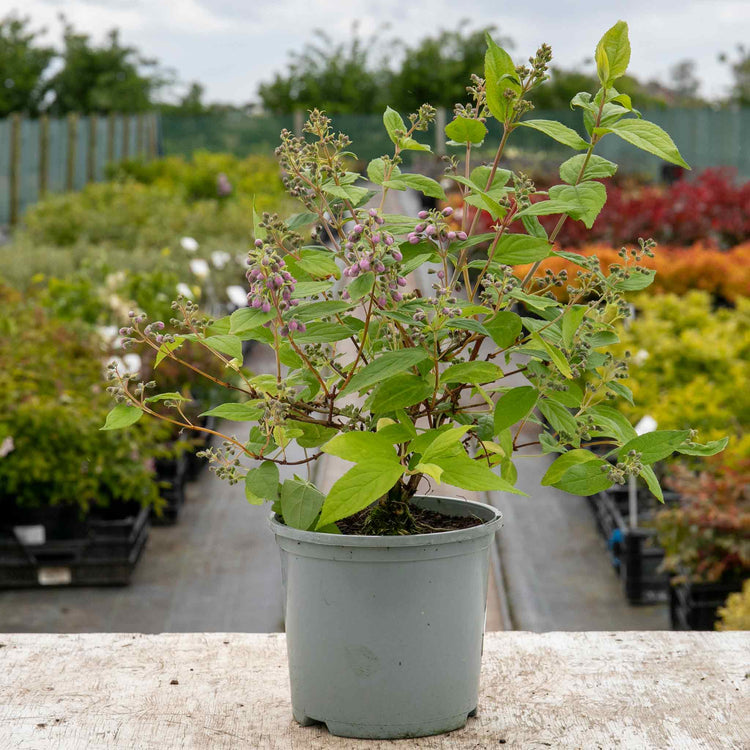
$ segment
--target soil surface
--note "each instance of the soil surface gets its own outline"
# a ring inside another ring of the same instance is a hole
[[[409,511],[420,529],[417,533],[436,533],[468,528],[480,525],[485,522],[475,516],[453,516],[419,508],[410,504]],[[367,508],[354,515],[336,522],[336,525],[343,535],[375,535],[363,528],[372,508]]]

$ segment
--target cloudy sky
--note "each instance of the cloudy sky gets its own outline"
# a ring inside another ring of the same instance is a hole
[[[242,103],[256,100],[257,85],[285,67],[288,50],[301,49],[315,27],[324,28],[336,39],[344,39],[357,19],[363,33],[370,34],[390,23],[390,31],[382,35],[384,41],[396,35],[411,41],[454,26],[462,18],[468,18],[474,27],[492,24],[515,41],[514,56],[521,62],[543,41],[551,44],[557,63],[570,68],[590,57],[600,34],[620,18],[629,22],[632,51],[631,71],[642,78],[667,80],[671,65],[686,58],[695,59],[704,96],[722,96],[730,84],[728,69],[716,60],[720,52],[735,54],[736,45],[750,39],[750,0],[635,0],[601,3],[579,0],[544,0],[508,2],[503,0],[368,0],[174,0],[0,0],[0,16],[14,10],[31,17],[36,25],[49,27],[50,40],[59,42],[58,14],[63,11],[76,27],[99,39],[113,26],[121,28],[123,40],[177,71],[181,81],[201,81],[207,88],[207,99]]]

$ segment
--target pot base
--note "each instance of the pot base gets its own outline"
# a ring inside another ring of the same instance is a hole
[[[294,719],[302,726],[325,725],[328,732],[332,735],[350,738],[367,739],[375,738],[382,739],[403,739],[442,734],[464,728],[469,718],[477,716],[477,707],[467,713],[462,713],[428,722],[413,723],[396,725],[389,725],[358,723],[357,724],[332,721],[318,721],[302,714],[293,713]]]

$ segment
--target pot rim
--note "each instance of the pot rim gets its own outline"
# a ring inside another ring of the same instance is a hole
[[[397,535],[379,536],[333,534],[297,529],[288,526],[277,520],[277,514],[272,513],[269,518],[269,524],[273,533],[277,536],[299,542],[342,547],[372,547],[381,548],[427,546],[447,544],[481,538],[493,534],[502,524],[503,514],[493,506],[475,501],[454,497],[435,495],[416,495],[411,500],[436,501],[446,501],[450,504],[460,504],[463,508],[472,507],[480,511],[477,515],[488,518],[483,523],[468,528],[442,532],[401,536]]]

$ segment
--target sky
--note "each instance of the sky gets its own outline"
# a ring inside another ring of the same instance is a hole
[[[206,100],[241,104],[258,100],[257,85],[285,69],[289,50],[301,50],[314,28],[324,28],[336,41],[347,38],[356,20],[363,34],[377,33],[383,44],[377,54],[388,53],[387,41],[398,35],[409,43],[468,19],[472,29],[494,23],[501,34],[511,37],[516,45],[511,52],[518,63],[526,60],[543,41],[552,46],[555,62],[563,67],[579,66],[590,57],[601,34],[620,18],[629,23],[632,52],[630,72],[642,79],[668,81],[670,67],[687,57],[696,60],[702,95],[714,98],[727,93],[731,79],[728,66],[717,61],[723,51],[735,57],[737,44],[750,39],[750,0],[634,0],[600,3],[581,0],[529,0],[512,3],[505,0],[377,0],[187,0],[23,0],[0,0],[0,17],[12,11],[31,17],[34,26],[47,26],[49,41],[59,45],[60,27],[58,16],[62,11],[78,30],[88,32],[98,42],[112,26],[120,29],[123,42],[137,47],[142,53],[175,70],[181,82],[199,81],[206,87]]]

